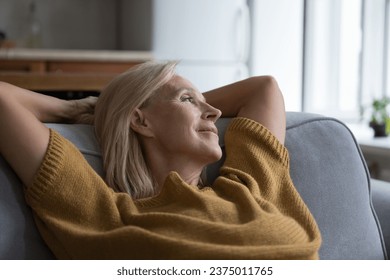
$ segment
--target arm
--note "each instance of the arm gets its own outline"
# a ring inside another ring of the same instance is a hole
[[[34,176],[40,165],[45,154],[49,140],[49,129],[41,122],[75,122],[79,114],[79,110],[86,110],[76,102],[71,102],[35,93],[6,83],[0,82],[0,153],[10,165],[25,185],[28,186],[32,183]]]
[[[223,117],[245,117],[257,121],[269,129],[278,139],[283,144],[284,144],[286,123],[285,118],[285,110],[283,97],[281,92],[275,79],[269,76],[257,76],[241,81],[204,93],[207,102],[211,105],[221,110]]]

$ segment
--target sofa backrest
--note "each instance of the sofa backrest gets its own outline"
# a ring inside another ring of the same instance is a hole
[[[322,233],[323,244],[320,250],[320,258],[325,259],[383,259],[385,254],[381,231],[371,204],[369,178],[364,160],[353,136],[345,126],[336,120],[303,113],[287,113],[287,127],[286,145],[290,154],[291,176],[298,190],[315,217]],[[42,240],[35,226],[31,212],[24,200],[22,184],[4,160],[0,158],[0,259],[51,259],[53,256]],[[80,150],[91,165],[99,174],[103,174],[103,170],[99,148],[94,135],[93,127],[84,125],[48,124],[74,143]],[[220,119],[217,124],[220,136],[220,143],[223,148],[223,135],[230,119]],[[221,161],[208,167],[207,174],[210,180],[216,177]]]
[[[320,251],[320,258],[325,259],[386,259],[386,251],[380,226],[372,204],[371,195],[370,176],[364,159],[358,144],[350,130],[342,123],[337,120],[320,116],[306,114],[290,113],[288,117],[286,146],[290,154],[291,163],[290,174],[299,192],[313,214],[321,230],[323,241],[323,245]]]

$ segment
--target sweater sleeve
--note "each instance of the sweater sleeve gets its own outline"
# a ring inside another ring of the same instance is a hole
[[[260,124],[252,120],[244,118],[236,118],[231,123],[225,135],[226,155],[226,159],[221,171],[222,175],[231,174],[230,177],[235,177],[250,189],[253,195],[257,198],[261,197],[273,201],[278,199],[282,190],[281,186],[292,183],[289,177],[289,160],[288,151],[268,129]]]
[[[286,217],[294,219],[306,232],[309,239],[318,244],[321,239],[318,227],[312,215],[297,191],[290,177],[289,168],[289,160],[288,151],[268,129],[257,122],[244,118],[237,118],[232,121],[225,135],[226,155],[226,160],[220,171],[221,175],[220,181],[227,180],[234,182],[247,188],[257,202],[266,212],[279,213]]]
[[[90,166],[76,147],[56,132],[51,130],[48,148],[43,161],[36,175],[32,186],[25,190],[26,200],[33,210],[37,224],[42,236],[57,257],[66,259],[77,257],[79,244],[77,242],[84,243],[88,238],[88,233],[97,234],[119,228],[123,225],[122,221],[121,212],[136,212],[132,199],[127,195],[114,193]]]

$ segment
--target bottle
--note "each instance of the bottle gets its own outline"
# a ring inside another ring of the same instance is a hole
[[[42,46],[41,25],[37,17],[36,12],[36,5],[35,1],[31,1],[29,7],[29,32],[27,36],[26,45],[27,48],[38,48],[42,47]]]

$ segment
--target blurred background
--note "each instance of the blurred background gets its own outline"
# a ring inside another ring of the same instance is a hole
[[[375,138],[369,128],[368,123],[382,114],[387,122],[387,134],[390,130],[389,104],[390,90],[390,55],[389,0],[0,0],[0,79],[33,90],[63,98],[80,98],[86,95],[97,95],[113,76],[139,63],[153,59],[162,60],[180,60],[178,72],[191,80],[200,90],[204,91],[254,75],[272,75],[277,79],[284,95],[287,110],[317,113],[336,118],[346,123],[353,131],[363,151],[373,176],[390,181],[390,143],[387,138]],[[376,106],[372,106],[374,100],[382,100]]]
[[[0,0],[0,31],[16,48],[25,48],[89,50],[116,50],[151,51],[156,59],[182,59],[182,72],[187,73],[202,90],[252,75],[270,74],[276,77],[284,93],[288,110],[317,112],[351,121],[361,118],[361,108],[371,102],[372,98],[388,94],[390,81],[389,60],[389,0],[180,0]]]

